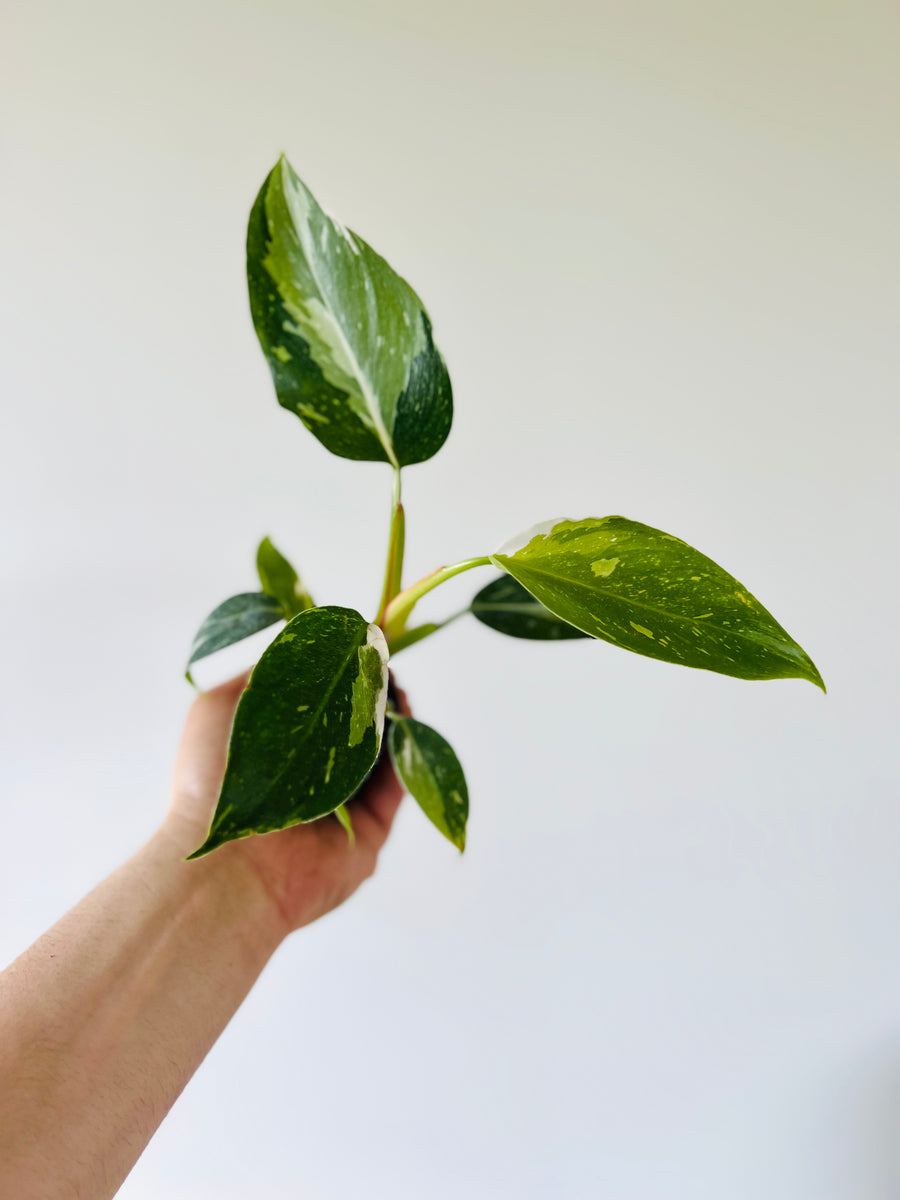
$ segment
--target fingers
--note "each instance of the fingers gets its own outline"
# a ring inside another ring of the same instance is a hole
[[[218,792],[224,771],[227,747],[235,709],[249,677],[249,670],[214,689],[199,695],[194,701],[187,716],[176,758],[172,791],[200,800],[208,800],[211,806]]]
[[[349,807],[354,822],[360,821],[380,847],[388,836],[396,813],[403,796],[403,789],[394,772],[389,756],[385,754],[359,794]]]
[[[173,807],[199,822],[207,823],[212,813],[224,773],[228,743],[236,707],[251,672],[247,671],[235,678],[197,697],[188,713],[176,758],[173,783]],[[376,855],[387,839],[403,794],[403,789],[392,767],[384,739],[379,761],[357,797],[347,804],[362,855]],[[403,690],[397,689],[395,703],[400,714],[411,715],[408,699]]]

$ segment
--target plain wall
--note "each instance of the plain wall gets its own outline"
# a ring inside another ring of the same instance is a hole
[[[526,644],[463,621],[396,661],[417,713],[451,739],[467,769],[473,814],[462,860],[406,801],[377,876],[343,909],[284,945],[120,1192],[128,1200],[584,1200],[883,1200],[900,1194],[900,818],[898,810],[897,463],[900,10],[866,0],[594,3],[246,2],[6,2],[0,44],[0,319],[3,720],[0,960],[8,961],[149,835],[163,814],[173,750],[191,694],[180,673],[195,626],[226,595],[252,588],[254,545],[266,533],[299,564],[317,600],[373,610],[388,529],[389,471],[333,458],[277,402],[249,320],[243,266],[244,224],[257,187],[281,150],[324,202],[410,279],[428,306],[455,385],[456,424],[440,455],[406,473],[409,575],[489,550],[537,520],[621,512],[684,537],[742,579],[810,653],[830,686],[827,698],[803,682],[752,684],[653,662],[601,643]],[[482,570],[422,606],[445,613],[492,576]],[[244,648],[198,673],[209,683],[251,660]]]

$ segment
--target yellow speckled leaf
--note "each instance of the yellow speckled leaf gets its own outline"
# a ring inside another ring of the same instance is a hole
[[[380,747],[387,695],[387,648],[381,631],[350,608],[310,608],[293,619],[267,649],[253,671],[236,711],[221,794],[207,839],[191,857],[197,857],[232,839],[278,830],[332,813],[352,795],[374,764]]]
[[[823,681],[811,659],[746,588],[714,562],[676,537],[620,516],[544,523],[506,544],[491,558],[552,612],[592,636],[649,657],[746,679],[802,678],[824,689]]]

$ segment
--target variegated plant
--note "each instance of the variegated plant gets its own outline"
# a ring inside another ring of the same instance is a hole
[[[452,417],[451,387],[445,363],[433,340],[431,322],[417,294],[367,243],[326,214],[283,157],[268,176],[252,209],[246,245],[251,314],[281,405],[293,412],[327,449],[345,458],[388,462],[393,471],[393,504],[383,590],[373,622],[350,608],[316,606],[295,570],[266,538],[256,554],[261,590],[232,596],[210,614],[195,637],[187,668],[203,657],[276,623],[285,623],[256,664],[236,711],[221,794],[208,837],[194,855],[204,854],[227,841],[336,814],[352,834],[346,803],[373,767],[389,722],[388,748],[398,775],[433,823],[460,849],[464,848],[469,799],[462,767],[447,741],[428,726],[395,710],[388,697],[388,659],[449,623],[413,623],[415,607],[424,595],[463,570],[492,565],[503,573],[477,593],[466,612],[502,634],[538,641],[593,637],[652,658],[747,679],[801,678],[825,688],[812,660],[744,586],[708,558],[676,537],[620,516],[550,522],[534,527],[494,552],[438,568],[417,582],[403,587],[404,511],[401,502],[401,468],[433,457],[448,436]]]

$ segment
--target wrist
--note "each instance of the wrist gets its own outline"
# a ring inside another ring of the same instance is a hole
[[[164,860],[184,898],[199,912],[209,912],[215,916],[216,924],[230,940],[237,937],[240,944],[247,946],[254,956],[262,952],[267,959],[291,930],[278,904],[239,841],[232,842],[203,857],[189,862],[185,860],[203,839],[204,831],[198,831],[191,822],[177,814],[170,812],[147,846]]]

